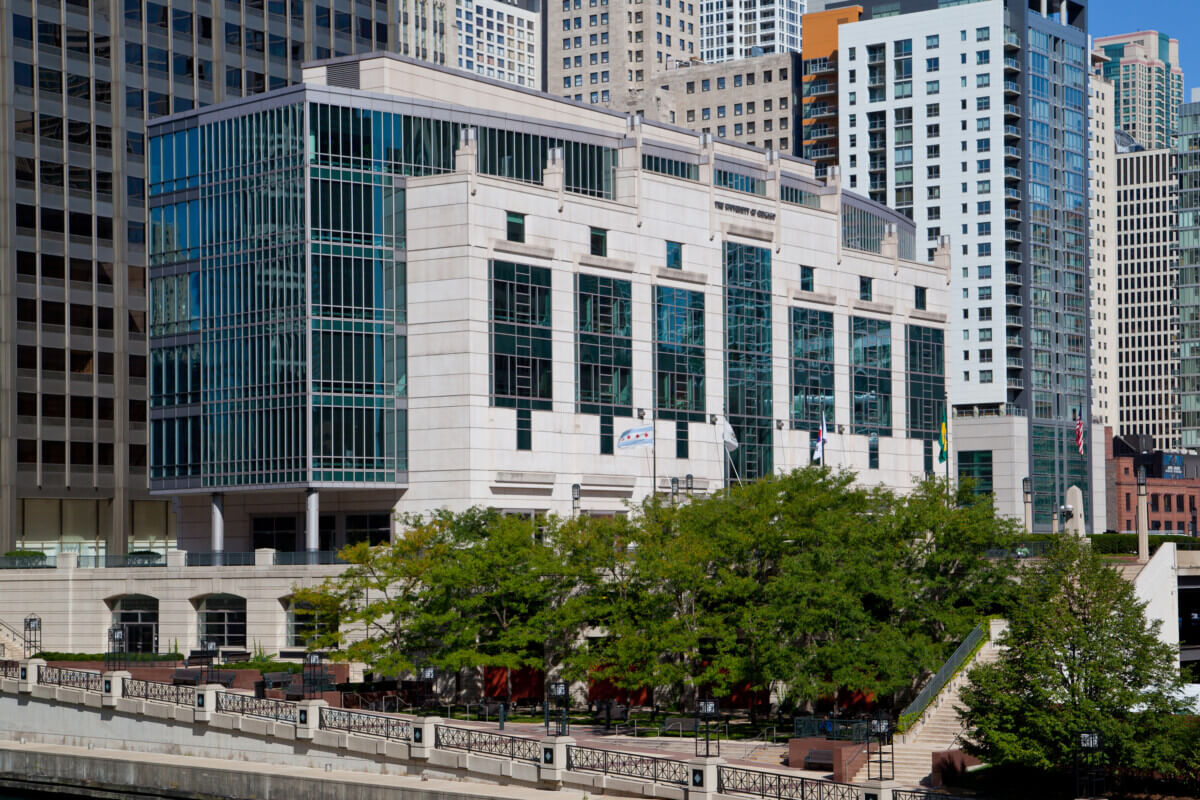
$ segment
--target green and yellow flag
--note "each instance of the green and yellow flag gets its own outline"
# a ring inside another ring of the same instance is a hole
[[[939,442],[940,450],[938,459],[938,463],[945,463],[948,459],[948,430],[945,406],[943,410],[939,432]]]

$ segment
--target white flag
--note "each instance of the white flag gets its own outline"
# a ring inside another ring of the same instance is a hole
[[[827,436],[826,419],[823,411],[821,425],[818,434],[817,441],[814,448],[812,461],[823,461],[823,454]]]
[[[624,450],[632,448],[653,446],[654,442],[654,431],[652,426],[643,426],[634,428],[628,429],[620,434],[617,444],[618,450]]]
[[[722,438],[725,449],[730,452],[737,450],[739,446],[739,443],[735,433],[727,418],[723,418],[723,423]]]

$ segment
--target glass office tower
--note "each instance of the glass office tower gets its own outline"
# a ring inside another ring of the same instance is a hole
[[[148,493],[147,212],[146,122],[150,119],[297,83],[302,61],[384,49],[445,64],[446,3],[391,0],[337,4],[298,0],[163,0],[67,0],[53,3],[13,0],[0,6],[0,85],[11,102],[0,103],[0,158],[6,165],[0,194],[8,199],[0,216],[0,551],[17,544],[34,549],[118,553],[175,537],[169,503],[151,500]],[[282,462],[267,471],[286,474],[295,468]]]
[[[1179,377],[1181,412],[1181,443],[1184,448],[1193,449],[1200,448],[1200,102],[1189,102],[1180,107],[1178,136],[1175,148],[1174,168],[1179,180],[1178,205],[1178,297],[1180,362]]]

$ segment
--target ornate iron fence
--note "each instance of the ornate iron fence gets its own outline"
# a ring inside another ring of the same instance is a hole
[[[480,730],[440,725],[436,727],[436,746],[445,749],[455,749],[500,756],[516,760],[540,762],[541,758],[540,744],[537,740],[494,733]]]
[[[42,684],[76,688],[94,692],[101,692],[103,686],[101,673],[48,666],[39,666],[38,675],[38,682]]]
[[[757,797],[793,800],[861,800],[861,789],[855,785],[818,780],[795,776],[722,766],[718,766],[718,793],[748,795]]]
[[[412,721],[389,716],[325,707],[320,707],[319,724],[320,729],[343,731],[353,733],[364,734],[405,741],[412,741]]]
[[[240,714],[296,724],[297,718],[297,703],[267,698],[258,698],[250,696],[225,692],[218,692],[216,696],[217,711]]]
[[[655,782],[687,786],[689,782],[688,767],[685,762],[642,754],[572,746],[568,746],[567,751],[568,770],[589,771],[644,779]]]
[[[19,662],[15,661],[0,661],[0,678],[19,679]]]
[[[192,686],[183,686],[153,681],[124,678],[122,688],[122,695],[127,698],[142,699],[192,706],[196,706],[196,688]]]

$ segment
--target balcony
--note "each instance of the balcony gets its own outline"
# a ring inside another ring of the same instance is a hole
[[[1021,132],[1019,127],[1015,125],[1005,125],[1003,131],[1005,136],[1019,139],[1021,136]]]
[[[1005,200],[1021,200],[1022,195],[1019,189],[1012,187],[1006,187],[1004,191]]]
[[[1004,157],[1007,159],[1021,159],[1022,155],[1019,148],[1012,146],[1004,146]]]
[[[1021,64],[1018,58],[1009,56],[1004,58],[1004,66],[1006,70],[1021,71]]]
[[[1021,274],[1017,272],[1005,272],[1005,283],[1011,285],[1019,286],[1023,284],[1023,278]]]
[[[834,157],[836,154],[832,148],[824,147],[819,148],[804,148],[804,157],[812,160],[829,157]]]
[[[1013,81],[1005,81],[1003,84],[1004,92],[1012,94],[1021,94],[1021,90],[1019,84]]]
[[[1013,263],[1021,263],[1022,261],[1020,251],[1015,249],[1006,249],[1005,254],[1006,262]]]
[[[1005,211],[1005,218],[1008,220],[1019,222],[1021,221],[1021,213],[1018,209],[1006,208]]]
[[[818,128],[813,128],[805,132],[805,138],[816,140],[825,139],[830,139],[837,136],[837,130],[833,128],[823,127]]]
[[[1024,365],[1022,359],[1018,357],[1007,357],[1007,367],[1012,368],[1023,369]]]
[[[1020,295],[1010,293],[1006,295],[1006,304],[1013,306],[1022,306],[1022,301]]]
[[[1013,180],[1020,181],[1022,177],[1019,169],[1015,167],[1005,167],[1003,174],[1006,181],[1007,180]]]
[[[1006,345],[1009,347],[1016,347],[1018,348],[1023,346],[1023,342],[1022,337],[1018,334],[1010,334],[1006,336]]]
[[[1006,229],[1004,238],[1008,242],[1021,243],[1023,239],[1020,231],[1013,229]]]
[[[1021,44],[1020,40],[1015,31],[1006,28],[1004,36],[1004,44],[1006,48],[1020,48]]]
[[[1024,381],[1021,377],[1010,375],[1007,379],[1007,384],[1009,388],[1016,389],[1024,389]]]
[[[1022,318],[1016,314],[1006,314],[1006,325],[1017,327],[1019,328],[1023,326]]]
[[[1018,106],[1007,102],[1003,107],[1004,114],[1007,116],[1014,116],[1019,117],[1021,116],[1020,111]]]

